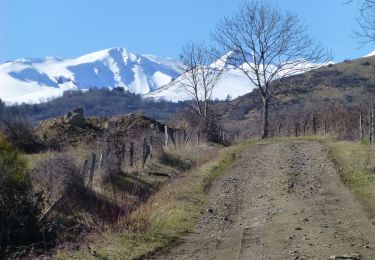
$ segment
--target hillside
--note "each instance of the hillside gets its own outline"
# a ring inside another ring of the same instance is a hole
[[[299,75],[288,78],[285,83],[291,90],[289,94],[274,98],[271,109],[271,115],[273,123],[289,117],[294,117],[306,111],[313,111],[324,110],[330,107],[342,107],[343,109],[358,108],[365,108],[372,104],[375,93],[375,55],[354,60],[347,60],[341,63],[333,64]],[[218,119],[227,130],[252,136],[258,134],[261,115],[262,104],[257,90],[231,101],[215,104],[214,108]]]
[[[130,92],[123,91],[123,89],[115,89],[111,90],[105,89],[93,89],[85,92],[77,90],[65,92],[62,96],[40,104],[23,104],[12,106],[5,106],[1,112],[2,107],[0,102],[0,120],[3,115],[5,117],[24,116],[33,123],[43,120],[60,116],[78,107],[82,107],[88,116],[110,117],[116,115],[127,114],[135,112],[143,112],[148,116],[160,120],[166,121],[174,117],[176,110],[185,105],[182,102],[176,103],[165,101],[156,101],[143,99],[141,95],[137,95]]]

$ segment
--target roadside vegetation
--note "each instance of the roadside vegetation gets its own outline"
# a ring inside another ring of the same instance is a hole
[[[232,166],[238,153],[250,145],[251,142],[215,151],[217,158],[213,160],[207,160],[202,164],[191,170],[182,176],[175,179],[167,183],[146,202],[128,217],[119,221],[113,229],[103,233],[99,236],[95,235],[88,238],[85,243],[86,247],[82,251],[76,252],[59,251],[57,255],[59,259],[139,259],[150,255],[158,250],[164,249],[173,245],[183,235],[192,229],[205,208],[208,197],[208,188],[210,184]],[[206,147],[206,151],[214,148]],[[201,150],[200,154],[204,157],[204,153]]]
[[[371,145],[367,142],[355,143],[351,142],[326,140],[322,142],[328,147],[331,158],[336,164],[343,181],[353,192],[357,198],[361,201],[365,209],[369,215],[370,219],[375,220],[375,150],[373,145]]]
[[[369,141],[365,140],[360,142],[342,141],[336,139],[336,137],[328,135],[312,135],[293,138],[284,137],[271,139],[266,142],[278,142],[298,140],[303,141],[312,141],[321,142],[326,147],[331,160],[334,162],[344,184],[348,186],[355,196],[362,204],[370,219],[375,221],[375,149],[374,145],[370,145]]]

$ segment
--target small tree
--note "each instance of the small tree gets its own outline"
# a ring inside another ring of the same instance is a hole
[[[42,147],[41,141],[40,143],[37,137],[34,133],[32,128],[28,121],[22,116],[8,116],[3,119],[3,128],[4,132],[12,144],[16,147],[24,152],[30,153],[40,151]]]
[[[223,62],[236,67],[244,73],[252,85],[257,87],[261,95],[263,103],[262,138],[267,138],[269,135],[269,107],[271,99],[276,95],[285,94],[287,89],[284,83],[284,79],[292,75],[316,68],[314,64],[326,61],[328,57],[323,51],[321,47],[308,37],[306,27],[302,25],[296,15],[287,12],[283,12],[278,8],[266,2],[255,1],[243,4],[235,15],[222,19],[213,34],[213,38],[225,54],[223,57]]]
[[[37,222],[37,217],[39,214],[39,205],[35,203],[29,176],[26,171],[26,162],[20,158],[18,153],[4,137],[0,133],[0,259],[3,259],[6,248],[14,246],[25,245],[34,242],[38,239],[39,232]]]
[[[212,53],[207,46],[202,43],[198,44],[191,42],[183,47],[180,57],[181,63],[180,70],[182,71],[182,75],[175,83],[182,85],[193,99],[195,105],[194,106],[195,112],[207,122],[208,117],[208,104],[212,97],[212,93],[222,73],[222,70],[212,64],[214,60]]]

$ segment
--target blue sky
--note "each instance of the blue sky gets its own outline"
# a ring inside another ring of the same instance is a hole
[[[187,41],[192,40],[200,41],[208,39],[210,31],[214,29],[218,20],[225,15],[229,15],[237,9],[242,0],[89,0],[0,0],[0,62],[11,60],[22,57],[35,57],[56,56],[69,58],[79,56],[94,51],[112,47],[124,47],[134,52],[142,54],[154,54],[159,56],[177,58],[182,45]],[[311,36],[320,41],[328,48],[334,51],[336,61],[363,56],[373,50],[375,46],[368,46],[360,48],[359,40],[352,37],[352,32],[356,27],[355,17],[356,13],[356,4],[343,5],[344,0],[271,0],[282,8],[298,13],[301,19],[308,25]]]

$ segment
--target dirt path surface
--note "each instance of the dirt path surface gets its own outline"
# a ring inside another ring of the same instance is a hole
[[[182,239],[181,243],[167,252],[161,253],[154,258],[161,259],[315,259],[327,259],[335,255],[341,256],[353,253],[353,257],[347,259],[356,259],[354,253],[361,254],[363,259],[375,260],[375,226],[370,222],[361,206],[342,182],[332,162],[328,159],[326,150],[320,143],[299,141],[295,142],[271,143],[255,145],[240,154],[233,168],[215,182],[210,193],[209,206],[192,232]]]

